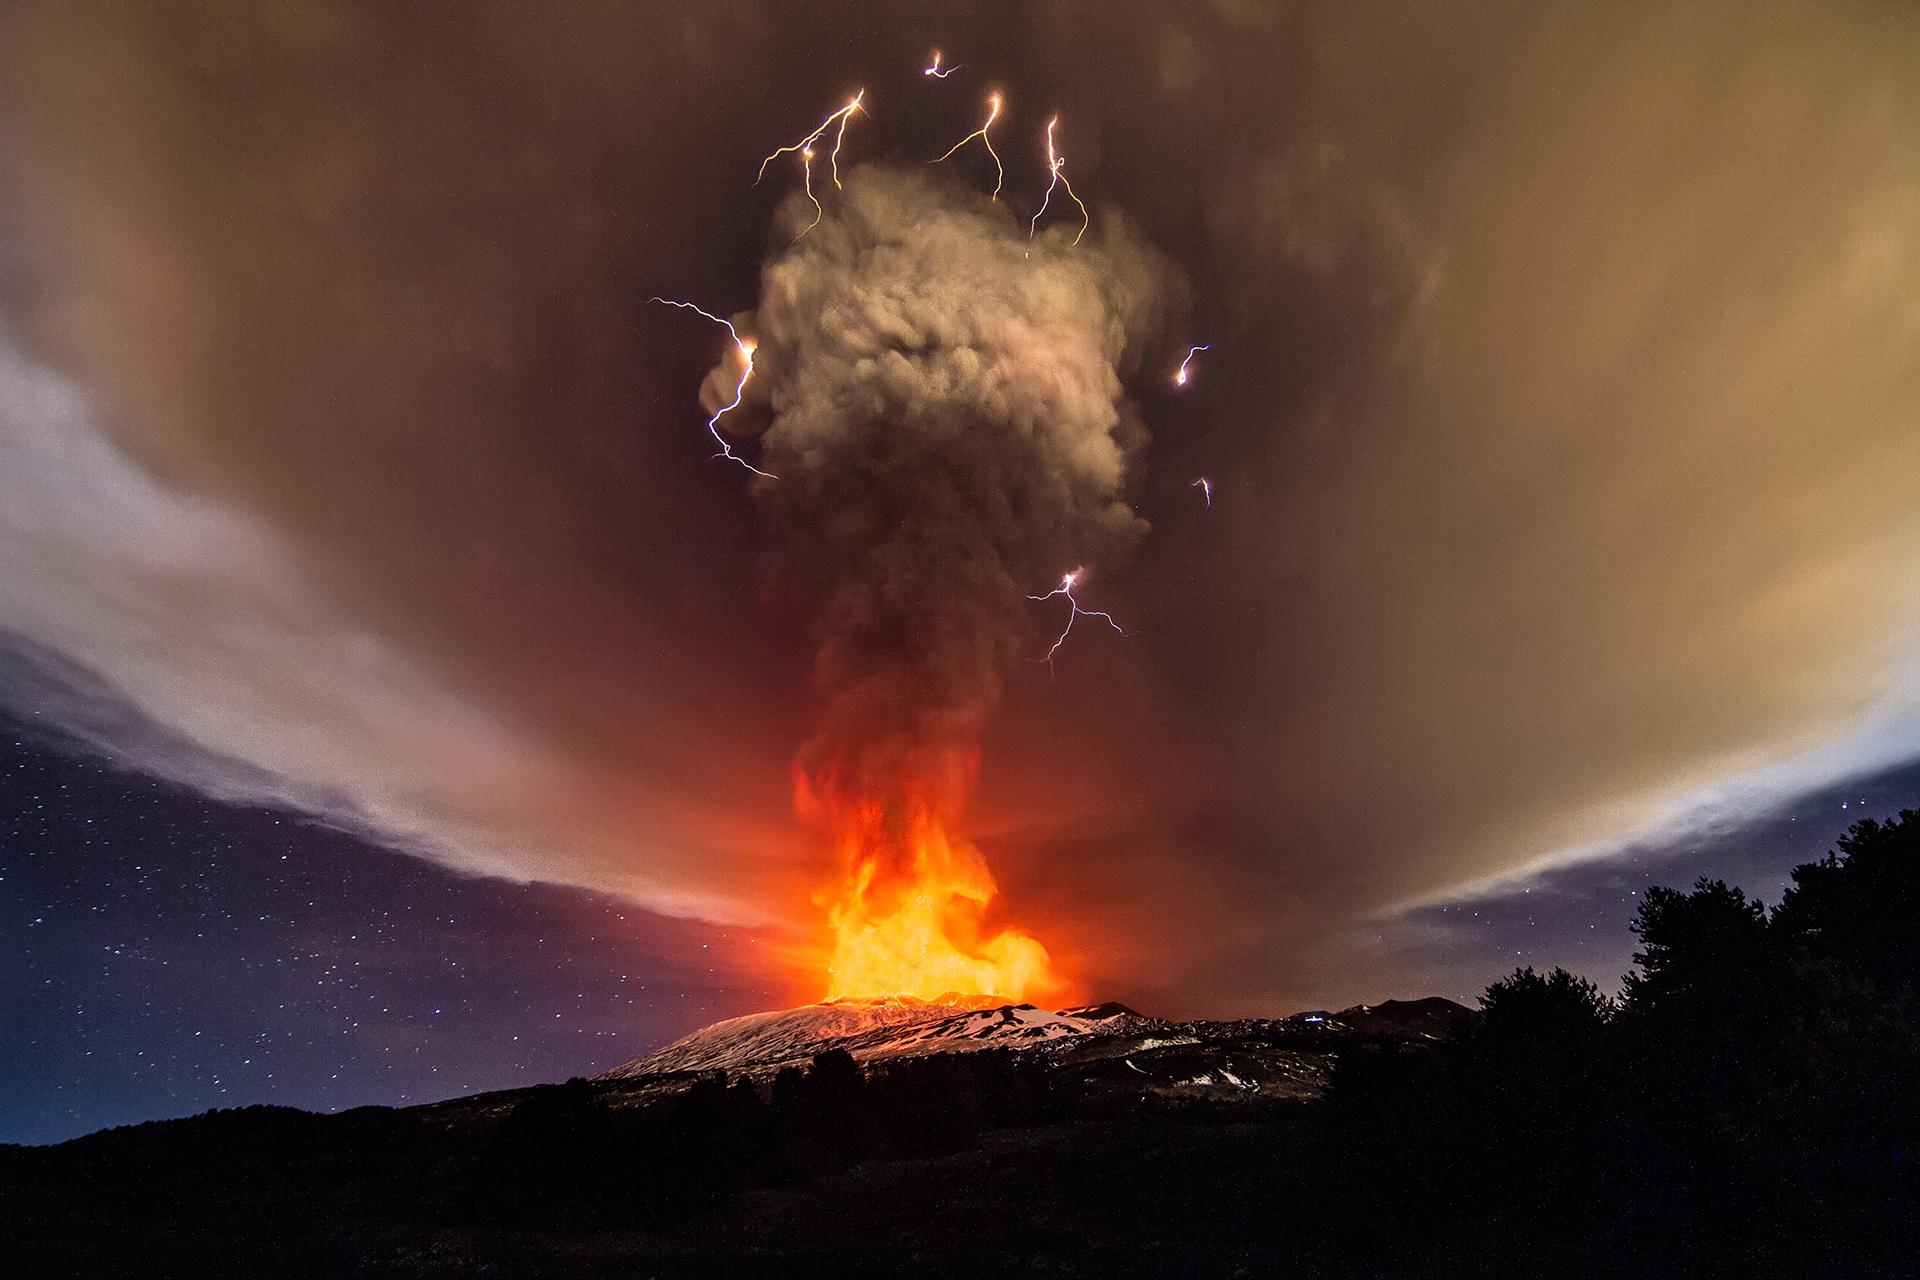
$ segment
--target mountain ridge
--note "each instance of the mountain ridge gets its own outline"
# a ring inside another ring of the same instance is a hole
[[[842,1049],[863,1064],[936,1053],[997,1049],[1102,1057],[1101,1050],[1160,1049],[1176,1044],[1220,1046],[1230,1042],[1383,1035],[1421,1039],[1443,1039],[1471,1010],[1439,996],[1357,1005],[1335,1012],[1314,1010],[1274,1019],[1176,1021],[1151,1017],[1113,1000],[1052,1010],[991,995],[969,996],[948,993],[931,1002],[907,997],[844,999],[744,1015],[716,1022],[595,1077],[604,1081],[638,1080],[671,1073],[717,1071],[760,1073],[806,1062],[819,1053]]]

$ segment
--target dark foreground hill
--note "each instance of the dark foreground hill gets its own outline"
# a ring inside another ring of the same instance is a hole
[[[1306,1176],[1304,1104],[1320,1095],[1344,1054],[1428,1051],[1473,1015],[1438,998],[1283,1019],[1174,1023],[1112,1004],[1051,1013],[1020,1005],[975,1009],[816,1006],[722,1023],[599,1080],[482,1095],[402,1110],[366,1108],[332,1117],[262,1106],[110,1130],[48,1149],[0,1148],[0,1195],[9,1240],[41,1270],[90,1275],[677,1275],[940,1272],[1085,1275],[1266,1266],[1296,1257],[1306,1234],[1273,1235],[1271,1219],[1248,1209]],[[728,1068],[655,1071],[650,1064]]]

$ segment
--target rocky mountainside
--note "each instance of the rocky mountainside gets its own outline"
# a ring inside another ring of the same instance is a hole
[[[931,1002],[905,997],[836,1000],[797,1008],[752,1014],[709,1025],[655,1052],[604,1073],[602,1080],[632,1079],[671,1072],[766,1069],[809,1060],[814,1054],[838,1047],[862,1059],[1050,1043],[1119,1029],[1122,1018],[1151,1022],[1115,1004],[1052,1013],[997,997],[949,994]]]
[[[1171,1099],[1289,1099],[1316,1095],[1324,1086],[1334,1049],[1357,1040],[1441,1040],[1472,1013],[1452,1001],[1437,997],[1296,1014],[1286,1018],[1177,1022],[1146,1016],[1116,1001],[1052,1011],[987,996],[948,995],[932,1002],[908,998],[850,999],[755,1014],[716,1023],[602,1075],[601,1080],[637,1083],[675,1075],[715,1071],[758,1076],[809,1062],[815,1054],[842,1049],[871,1070],[925,1055],[993,1049],[1040,1054],[1090,1092],[1117,1094],[1148,1093]]]
[[[754,1013],[712,1024],[647,1055],[604,1073],[602,1079],[629,1079],[672,1072],[750,1069],[803,1060],[849,1037],[923,1025],[972,1011],[1001,1007],[1009,1003],[1000,997],[948,995],[931,1002],[909,997],[835,1000],[791,1009]]]

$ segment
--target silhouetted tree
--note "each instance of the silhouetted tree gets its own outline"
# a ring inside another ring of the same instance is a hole
[[[1826,971],[1843,980],[1876,988],[1888,999],[1908,999],[1920,985],[1920,812],[1908,810],[1886,824],[1870,819],[1854,824],[1824,859],[1795,867],[1781,907],[1774,914],[1774,924],[1804,967]]]
[[[1722,881],[1701,878],[1690,893],[1654,885],[1642,896],[1636,919],[1629,927],[1641,943],[1633,958],[1637,968],[1624,979],[1623,1006],[1628,1015],[1669,1017],[1676,1026],[1684,1020],[1717,1017],[1754,1009],[1774,990],[1779,974],[1764,904]]]
[[[1561,1057],[1597,1054],[1607,1025],[1615,1011],[1614,1002],[1587,979],[1557,967],[1544,977],[1528,966],[1489,986],[1480,1001],[1481,1019],[1475,1033],[1483,1045],[1513,1046],[1528,1052],[1547,1052]]]
[[[1590,981],[1558,967],[1543,975],[1528,966],[1490,985],[1482,997],[1479,1021],[1444,1052],[1444,1090],[1430,1102],[1444,1127],[1442,1165],[1452,1201],[1464,1196],[1484,1208],[1474,1233],[1497,1232],[1526,1247],[1544,1266],[1563,1267],[1596,1248],[1596,1236],[1609,1224],[1591,1214],[1590,1205],[1605,1192],[1609,1156],[1617,1123],[1613,1116],[1616,1087],[1608,1071],[1609,1032],[1614,1006]]]

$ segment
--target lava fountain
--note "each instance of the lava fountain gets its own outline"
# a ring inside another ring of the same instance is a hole
[[[1064,988],[1042,943],[1014,927],[990,928],[985,920],[998,888],[983,856],[975,846],[951,834],[965,796],[942,795],[945,785],[905,785],[893,788],[889,797],[821,794],[802,771],[796,771],[796,808],[828,833],[832,845],[835,880],[816,900],[826,908],[832,941],[826,998],[904,995],[932,1001],[951,993],[995,994],[1014,1000],[1045,998]],[[970,758],[958,772],[971,779],[977,762]]]

